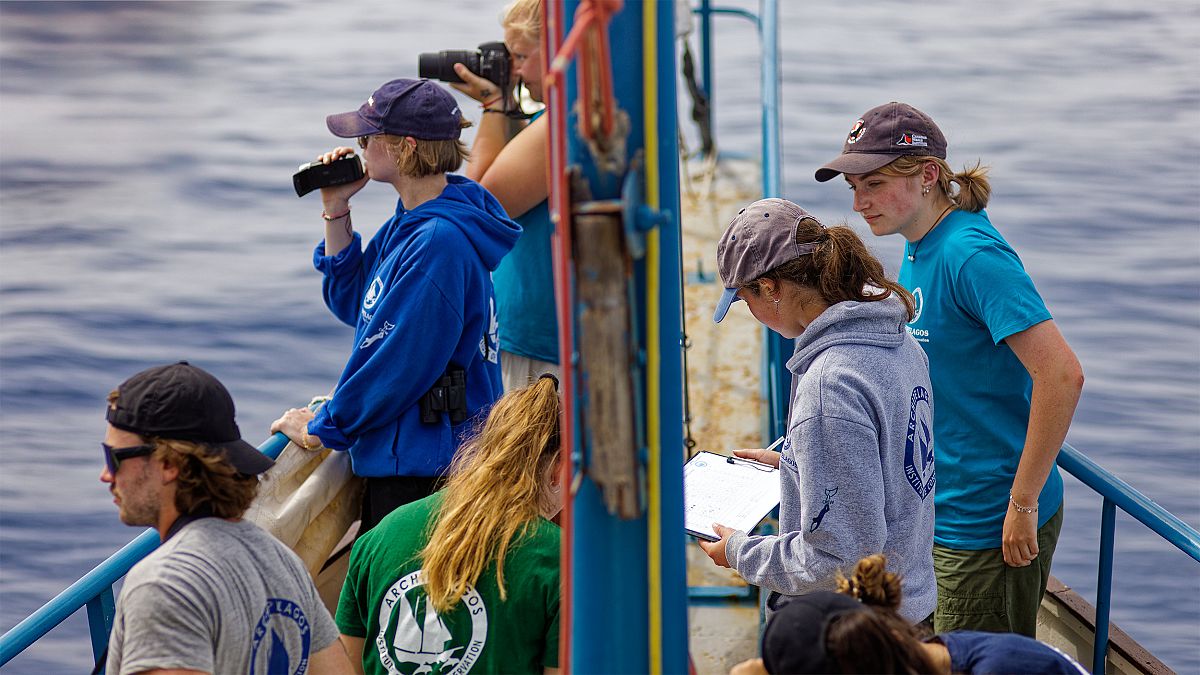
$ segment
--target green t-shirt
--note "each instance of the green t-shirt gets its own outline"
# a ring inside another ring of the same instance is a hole
[[[444,493],[440,492],[395,510],[355,542],[335,619],[342,634],[364,638],[363,665],[366,674],[459,673],[534,673],[558,664],[559,606],[559,527],[540,517],[525,536],[511,547],[505,559],[505,586],[508,600],[501,601],[492,563],[449,614],[437,615],[422,589],[423,576],[417,556],[427,541],[430,523],[441,504]]]

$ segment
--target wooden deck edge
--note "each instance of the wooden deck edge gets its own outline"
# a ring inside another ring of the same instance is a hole
[[[1174,675],[1174,671],[1163,663],[1117,626],[1110,622],[1109,628],[1110,638],[1110,662],[1114,652],[1140,671],[1149,675]],[[1095,607],[1072,589],[1054,576],[1050,576],[1047,587],[1047,595],[1051,596],[1071,615],[1094,632],[1096,615]]]

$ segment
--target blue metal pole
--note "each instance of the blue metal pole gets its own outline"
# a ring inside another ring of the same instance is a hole
[[[659,345],[660,361],[658,415],[660,422],[659,492],[660,514],[659,546],[661,578],[656,580],[661,598],[661,673],[687,673],[688,666],[687,584],[683,508],[682,466],[684,458],[682,341],[683,337],[682,253],[680,213],[679,162],[674,24],[674,3],[656,3],[656,43],[658,51],[657,99],[658,175],[659,208],[665,218],[659,228]]]
[[[576,673],[646,673],[649,665],[648,578],[648,532],[646,515],[626,521],[607,513],[599,487],[584,473],[577,492],[572,497],[572,571],[573,584],[570,669]],[[644,143],[642,120],[643,27],[640,3],[628,3],[612,20],[608,34],[619,47],[612,50],[612,79],[617,106],[631,117],[631,130],[626,147],[628,160]],[[566,127],[569,138],[568,162],[581,168],[592,195],[595,200],[620,199],[622,177],[598,170],[578,132],[578,115],[571,113]],[[567,111],[576,110],[578,66],[571,65],[565,85]],[[564,0],[564,32],[569,32],[574,22],[578,0]],[[580,386],[575,403],[576,411],[586,410],[586,389]],[[576,453],[581,439],[587,432],[577,422]]]
[[[1102,506],[1101,538],[1098,565],[1098,573],[1095,630],[1092,670],[1095,675],[1104,675],[1108,648],[1110,615],[1110,608],[1115,532],[1115,516],[1116,506],[1113,501],[1104,498]]]
[[[115,601],[112,587],[110,586],[86,604],[94,660],[98,661],[107,647],[109,635],[111,631],[115,614]]]
[[[701,82],[701,87],[709,103],[710,111],[714,109],[712,96],[713,84],[712,49],[712,27],[711,0],[701,0],[698,10],[700,17]],[[710,119],[715,119],[715,114],[710,113]]]

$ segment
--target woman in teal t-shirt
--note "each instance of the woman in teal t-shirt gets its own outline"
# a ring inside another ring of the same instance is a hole
[[[853,193],[853,206],[877,236],[900,234],[908,241],[898,279],[917,299],[917,311],[907,328],[927,352],[937,410],[934,419],[937,471],[934,562],[938,583],[937,632],[964,629],[1017,632],[1032,636],[1061,526],[1062,481],[1054,462],[1070,424],[1083,385],[1083,372],[1016,254],[990,222],[984,209],[991,193],[985,169],[978,165],[955,174],[946,162],[947,141],[931,117],[907,104],[892,102],[871,109],[853,124],[839,156],[815,172],[818,182],[843,174]]]

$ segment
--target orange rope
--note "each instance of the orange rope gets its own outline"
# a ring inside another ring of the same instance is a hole
[[[623,8],[623,0],[581,0],[576,12],[574,25],[557,52],[549,67],[546,79],[549,86],[555,86],[559,78],[564,76],[568,64],[577,51],[579,60],[578,95],[584,111],[580,116],[580,136],[590,142],[596,135],[597,121],[601,132],[606,137],[612,134],[615,124],[615,103],[613,94],[608,27],[613,15]],[[599,113],[600,120],[593,119]]]

